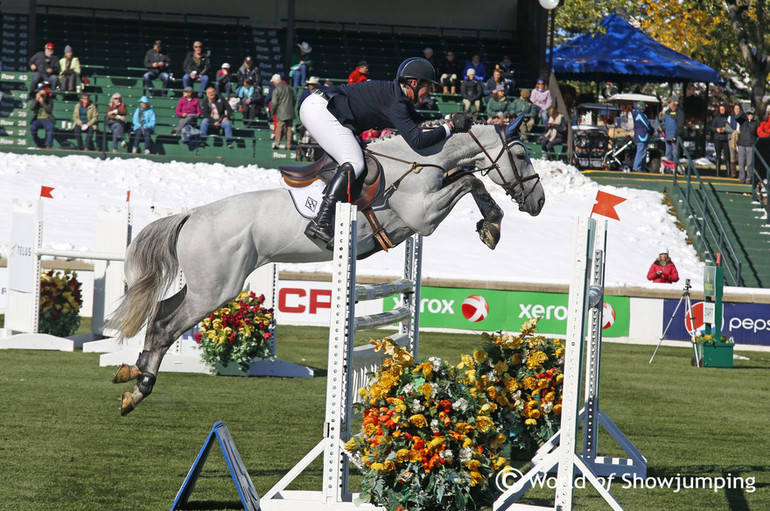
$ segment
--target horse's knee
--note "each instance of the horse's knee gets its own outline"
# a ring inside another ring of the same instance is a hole
[[[148,372],[143,372],[137,379],[136,387],[142,394],[145,397],[149,396],[151,393],[157,377],[153,374]]]

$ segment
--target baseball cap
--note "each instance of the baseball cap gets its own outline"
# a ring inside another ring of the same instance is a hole
[[[273,83],[277,83],[281,82],[281,76],[278,74],[273,74],[270,81]]]
[[[230,64],[228,63],[223,63],[221,67],[223,69],[228,69],[230,68]]]
[[[50,49],[54,49],[54,44],[52,42],[48,42],[45,47],[45,48]]]
[[[475,69],[471,68],[469,68],[466,73],[468,75],[475,75]]]
[[[669,251],[667,247],[663,247],[659,249],[659,254],[669,254]]]
[[[193,88],[190,86],[186,86],[188,87],[184,87],[183,92],[193,92]]]

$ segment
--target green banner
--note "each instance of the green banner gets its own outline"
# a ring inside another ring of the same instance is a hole
[[[517,331],[524,322],[537,317],[541,318],[538,324],[538,330],[543,334],[566,335],[568,295],[564,293],[551,293],[473,289],[465,288],[444,288],[422,286],[421,292],[420,325],[426,327],[481,331]],[[605,296],[603,335],[609,337],[627,337],[629,333],[629,316],[630,306],[628,297]],[[384,299],[384,310],[388,311],[400,305],[401,297],[397,296]]]

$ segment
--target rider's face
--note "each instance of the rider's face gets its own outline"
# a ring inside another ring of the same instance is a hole
[[[417,86],[417,97],[414,103],[421,103],[428,99],[428,98],[433,91],[434,87],[432,83],[428,82],[420,82]]]

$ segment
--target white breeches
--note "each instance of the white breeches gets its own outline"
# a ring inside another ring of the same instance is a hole
[[[311,93],[303,102],[299,111],[301,122],[315,140],[324,150],[328,154],[340,164],[347,162],[351,163],[357,178],[365,168],[363,153],[358,140],[350,129],[342,125],[327,109],[328,102],[321,94]]]

